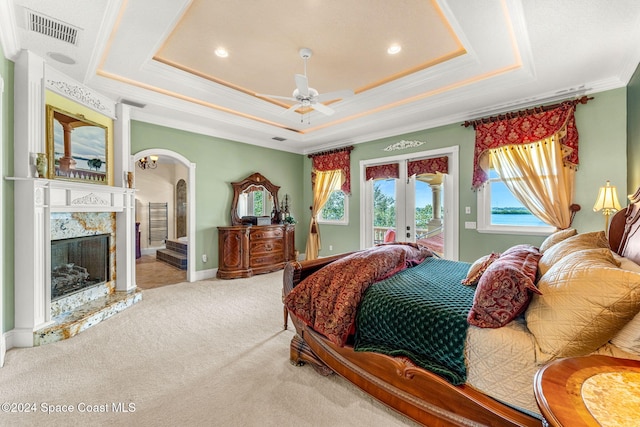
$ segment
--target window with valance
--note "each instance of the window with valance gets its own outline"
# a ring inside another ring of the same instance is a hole
[[[333,170],[339,170],[341,173],[341,184],[340,188],[345,194],[350,195],[351,191],[350,180],[350,149],[345,149],[312,156],[312,173],[332,171]]]
[[[480,189],[489,179],[489,171],[493,170],[508,189],[522,205],[543,222],[557,228],[566,228],[570,226],[572,218],[571,206],[573,197],[574,177],[578,164],[578,132],[575,121],[575,109],[578,101],[568,101],[551,108],[539,108],[508,114],[501,118],[493,118],[488,121],[477,120],[474,125],[476,131],[472,185],[473,189]],[[490,225],[490,221],[484,225],[479,215],[479,230]],[[482,204],[491,210],[492,202]],[[492,212],[488,212],[483,218],[490,218]],[[479,200],[479,213],[481,208]]]
[[[318,220],[322,210],[325,205],[334,192],[340,191],[346,195],[350,195],[351,191],[350,182],[350,153],[353,147],[346,147],[346,148],[310,155],[312,159],[312,181],[313,201],[309,233],[305,252],[307,260],[316,259],[321,248],[320,230]],[[346,203],[343,202],[345,206],[346,213]]]

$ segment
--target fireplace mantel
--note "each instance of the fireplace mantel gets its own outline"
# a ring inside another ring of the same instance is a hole
[[[15,306],[16,322],[14,333],[14,346],[25,347],[34,345],[34,332],[52,325],[50,269],[51,256],[50,252],[51,240],[50,219],[53,212],[116,212],[116,222],[126,226],[116,231],[116,242],[117,252],[133,260],[134,241],[133,228],[135,201],[135,189],[67,181],[35,178],[7,178],[15,181],[16,194],[22,194],[16,201],[16,267]],[[132,292],[135,288],[134,282],[126,270],[116,271],[116,292]]]

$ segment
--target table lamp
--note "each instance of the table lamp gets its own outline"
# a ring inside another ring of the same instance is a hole
[[[608,237],[609,216],[622,208],[619,202],[616,187],[610,185],[610,181],[608,179],[605,186],[600,187],[598,196],[593,208],[594,212],[602,210],[605,217],[605,232]]]

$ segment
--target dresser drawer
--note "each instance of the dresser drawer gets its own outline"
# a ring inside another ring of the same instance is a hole
[[[269,239],[282,239],[284,235],[284,230],[280,227],[268,227],[262,228],[259,227],[250,229],[250,241],[256,240]]]
[[[258,240],[250,242],[250,254],[267,254],[273,252],[284,252],[284,242],[281,240]]]
[[[250,265],[252,268],[256,268],[278,264],[283,263],[284,261],[284,252],[277,252],[275,253],[256,254],[254,255],[252,254],[250,261]]]

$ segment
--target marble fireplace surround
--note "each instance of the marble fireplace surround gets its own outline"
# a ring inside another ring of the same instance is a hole
[[[16,312],[15,345],[20,347],[38,345],[65,339],[74,335],[140,300],[142,295],[132,285],[132,280],[119,280],[116,258],[118,252],[132,256],[132,236],[129,227],[119,228],[118,224],[126,225],[132,221],[135,198],[133,189],[58,180],[36,179],[16,180],[16,187],[23,194],[30,192],[33,196],[30,214],[21,215],[16,221],[27,221],[34,232],[30,236],[31,263],[16,261]],[[52,303],[51,298],[51,241],[64,235],[63,228],[84,228],[84,232],[76,230],[75,234],[92,234],[96,232],[107,232],[112,235],[110,249],[110,278],[106,283],[92,287]],[[101,308],[86,308],[92,301]],[[100,215],[85,215],[93,212]],[[74,310],[85,312],[74,314]]]

